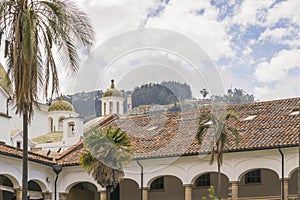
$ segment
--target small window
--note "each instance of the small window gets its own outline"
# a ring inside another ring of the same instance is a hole
[[[259,170],[255,170],[248,172],[245,176],[245,182],[246,184],[251,183],[261,183],[261,170],[257,169]]]
[[[113,112],[113,102],[109,102],[109,114],[112,114]]]
[[[160,177],[156,179],[151,183],[150,188],[152,190],[160,190],[164,189],[164,177]]]
[[[117,114],[119,114],[120,106],[118,101],[117,104]]]
[[[196,186],[199,187],[204,186],[208,186],[212,185],[210,183],[210,173],[209,173],[202,175],[196,179]]]
[[[16,144],[17,148],[21,148],[21,142],[19,141],[18,140]]]
[[[106,103],[105,101],[103,105],[104,109],[104,115],[106,115]]]

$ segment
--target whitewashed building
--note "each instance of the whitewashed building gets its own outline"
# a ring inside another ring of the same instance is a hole
[[[105,112],[105,117],[94,119],[85,126],[74,110],[72,105],[62,100],[58,100],[49,107],[45,104],[35,115],[30,129],[32,145],[32,150],[52,150],[48,155],[30,151],[29,156],[29,199],[41,199],[48,200],[52,199],[69,200],[107,200],[105,189],[98,185],[90,175],[83,170],[79,164],[79,157],[85,151],[82,140],[85,131],[95,128],[119,127],[129,135],[134,151],[134,159],[124,167],[125,178],[111,195],[111,200],[180,200],[197,200],[206,195],[208,186],[212,185],[216,186],[217,164],[209,165],[208,161],[210,156],[211,142],[209,132],[204,136],[204,143],[199,146],[195,138],[200,113],[209,111],[207,107],[198,110],[175,113],[126,117],[114,114],[115,103],[112,109],[108,107],[107,111],[112,110],[111,114]],[[300,98],[292,98],[279,100],[227,106],[226,109],[236,112],[241,120],[237,122],[232,122],[238,129],[240,136],[238,144],[230,135],[224,158],[224,162],[221,168],[222,178],[221,198],[226,199],[230,198],[236,200],[257,199],[296,199],[297,189],[298,159],[299,110]],[[10,111],[13,106],[13,101],[8,101],[10,95],[4,87],[0,86],[0,199],[21,199],[22,146],[16,142],[21,141],[22,135],[18,127],[19,117]],[[37,143],[42,140],[46,143]],[[113,85],[110,90],[115,90]]]

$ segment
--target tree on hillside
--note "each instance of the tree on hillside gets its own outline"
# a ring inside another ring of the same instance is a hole
[[[242,89],[240,89],[234,88],[234,90],[230,89],[227,90],[227,94],[226,94],[222,96],[218,95],[214,95],[211,97],[213,101],[218,102],[223,102],[229,104],[238,104],[254,102],[255,97],[254,96],[254,95],[248,93]]]
[[[4,55],[7,60],[8,68],[8,73],[13,81],[16,104],[16,112],[23,115],[23,160],[22,183],[22,200],[27,199],[28,180],[28,123],[30,122],[33,112],[33,107],[39,100],[38,95],[44,92],[47,97],[47,90],[51,90],[51,95],[58,91],[59,86],[57,65],[54,58],[53,51],[57,52],[59,57],[63,62],[63,66],[70,68],[72,72],[77,72],[79,62],[79,58],[77,52],[77,45],[80,44],[89,48],[92,44],[93,38],[93,31],[88,18],[84,13],[77,8],[71,0],[8,0],[0,2],[0,41],[4,39]]]
[[[187,84],[183,84],[175,82],[163,82],[160,84],[146,84],[135,88],[132,94],[132,105],[133,107],[137,107],[141,105],[157,104],[164,105],[173,104],[182,100],[187,99],[191,99],[191,92],[190,88]]]
[[[228,137],[230,133],[234,136],[236,142],[238,142],[239,136],[237,129],[233,126],[229,125],[229,120],[232,119],[236,121],[238,120],[238,116],[235,113],[231,112],[227,112],[229,113],[225,113],[220,116],[211,113],[211,114],[204,113],[200,115],[199,120],[199,124],[196,136],[199,145],[201,145],[203,140],[202,139],[204,134],[208,131],[210,127],[214,130],[214,142],[213,140],[214,145],[212,147],[210,152],[211,154],[209,164],[213,164],[216,159],[217,162],[218,173],[217,192],[217,196],[220,200],[221,186],[221,173],[220,169],[223,162],[223,156],[225,145],[225,144],[229,142]]]
[[[87,170],[87,172],[93,176],[97,183],[106,188],[108,200],[109,200],[110,195],[109,195],[120,182],[124,176],[123,168],[123,164],[130,161],[132,157],[133,150],[129,139],[127,136],[126,132],[110,127],[103,132],[101,129],[95,130],[88,134],[84,142],[84,147],[86,148],[87,152],[81,155],[80,159],[80,163],[83,168]]]

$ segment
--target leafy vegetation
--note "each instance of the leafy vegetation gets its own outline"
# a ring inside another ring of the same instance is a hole
[[[217,195],[220,200],[221,182],[221,173],[220,168],[223,162],[223,156],[225,144],[229,142],[228,138],[228,134],[231,133],[235,137],[235,141],[238,142],[239,140],[239,135],[238,131],[235,127],[228,124],[228,120],[232,119],[236,121],[238,120],[238,116],[233,112],[228,112],[223,114],[219,116],[215,114],[209,113],[211,114],[204,113],[200,115],[199,120],[199,124],[196,137],[199,144],[201,145],[202,143],[204,134],[210,129],[211,127],[214,132],[214,144],[211,149],[211,155],[209,163],[210,165],[214,163],[215,159],[217,162],[218,170],[218,174]]]
[[[87,170],[88,173],[92,175],[99,185],[107,188],[108,193],[113,191],[113,190],[122,179],[124,176],[123,168],[123,164],[131,160],[132,156],[133,149],[131,148],[131,144],[127,134],[119,129],[115,129],[110,126],[107,130],[103,131],[99,129],[89,132],[84,142],[84,147],[86,148],[87,152],[81,155],[80,159],[80,163],[83,168]]]
[[[171,81],[167,81],[169,82],[163,82],[160,84],[146,84],[139,87],[135,88],[132,94],[132,101],[133,107],[137,107],[140,105],[158,104],[162,105],[166,105],[178,102],[184,99],[191,99],[192,96],[190,86],[185,83],[183,84],[177,82]]]
[[[89,49],[93,41],[93,30],[87,16],[71,1],[58,0],[54,1],[50,0],[8,0],[0,2],[0,41],[5,40],[4,45],[4,56],[7,62],[8,73],[13,83],[15,96],[14,96],[16,112],[23,115],[23,154],[22,177],[22,200],[27,199],[28,189],[28,124],[31,120],[34,105],[38,105],[39,95],[44,93],[46,97],[49,90],[51,94],[58,93],[59,85],[57,64],[54,58],[53,49],[60,59],[56,59],[63,61],[62,66],[67,66],[70,70],[69,72],[77,73],[79,62],[79,57],[77,53],[77,47],[81,45]]]
[[[207,189],[208,193],[207,197],[205,196],[200,199],[202,200],[218,200],[218,199],[215,194],[215,187],[213,186],[211,186]]]
[[[227,94],[223,95],[224,96],[215,95],[211,96],[211,99],[216,102],[221,102],[229,104],[238,104],[254,102],[255,96],[251,94],[249,94],[245,91],[242,89],[240,89],[234,88],[234,90],[230,89],[227,90]]]

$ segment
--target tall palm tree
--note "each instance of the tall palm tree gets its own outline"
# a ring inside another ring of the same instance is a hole
[[[28,169],[28,123],[30,122],[33,112],[33,106],[38,104],[38,96],[43,92],[47,98],[48,89],[51,91],[51,95],[58,92],[59,84],[57,66],[53,51],[57,52],[58,57],[62,62],[62,66],[66,66],[76,73],[78,69],[79,59],[77,52],[77,45],[82,45],[90,49],[93,39],[93,31],[88,18],[84,13],[77,8],[71,0],[5,0],[0,3],[0,41],[5,39],[4,46],[4,52],[8,67],[8,73],[13,81],[16,104],[16,113],[23,114],[23,151],[22,198],[23,200],[27,199],[27,191],[28,187],[27,183]]]
[[[87,170],[87,172],[93,176],[97,183],[106,188],[107,194],[107,198],[109,199],[111,193],[116,187],[120,182],[124,176],[123,168],[123,164],[131,161],[133,149],[131,148],[131,144],[126,132],[120,130],[120,128],[116,129],[109,127],[104,133],[102,129],[93,130],[89,133],[84,141],[84,146],[87,150],[86,153],[82,154],[80,158],[80,163],[83,168]]]
[[[198,142],[201,146],[203,139],[202,141],[203,136],[207,131],[210,127],[212,127],[215,133],[214,134],[214,144],[212,147],[211,151],[211,155],[209,163],[211,165],[213,164],[216,159],[217,162],[218,172],[217,193],[218,199],[220,199],[221,187],[221,173],[220,169],[223,162],[223,156],[225,144],[229,142],[228,137],[228,133],[232,133],[234,137],[236,142],[238,142],[239,138],[238,130],[233,126],[229,125],[228,121],[229,119],[238,120],[238,116],[233,112],[228,112],[226,113],[225,113],[220,116],[212,114],[204,113],[201,114],[199,118],[199,124],[196,137],[198,141]]]

